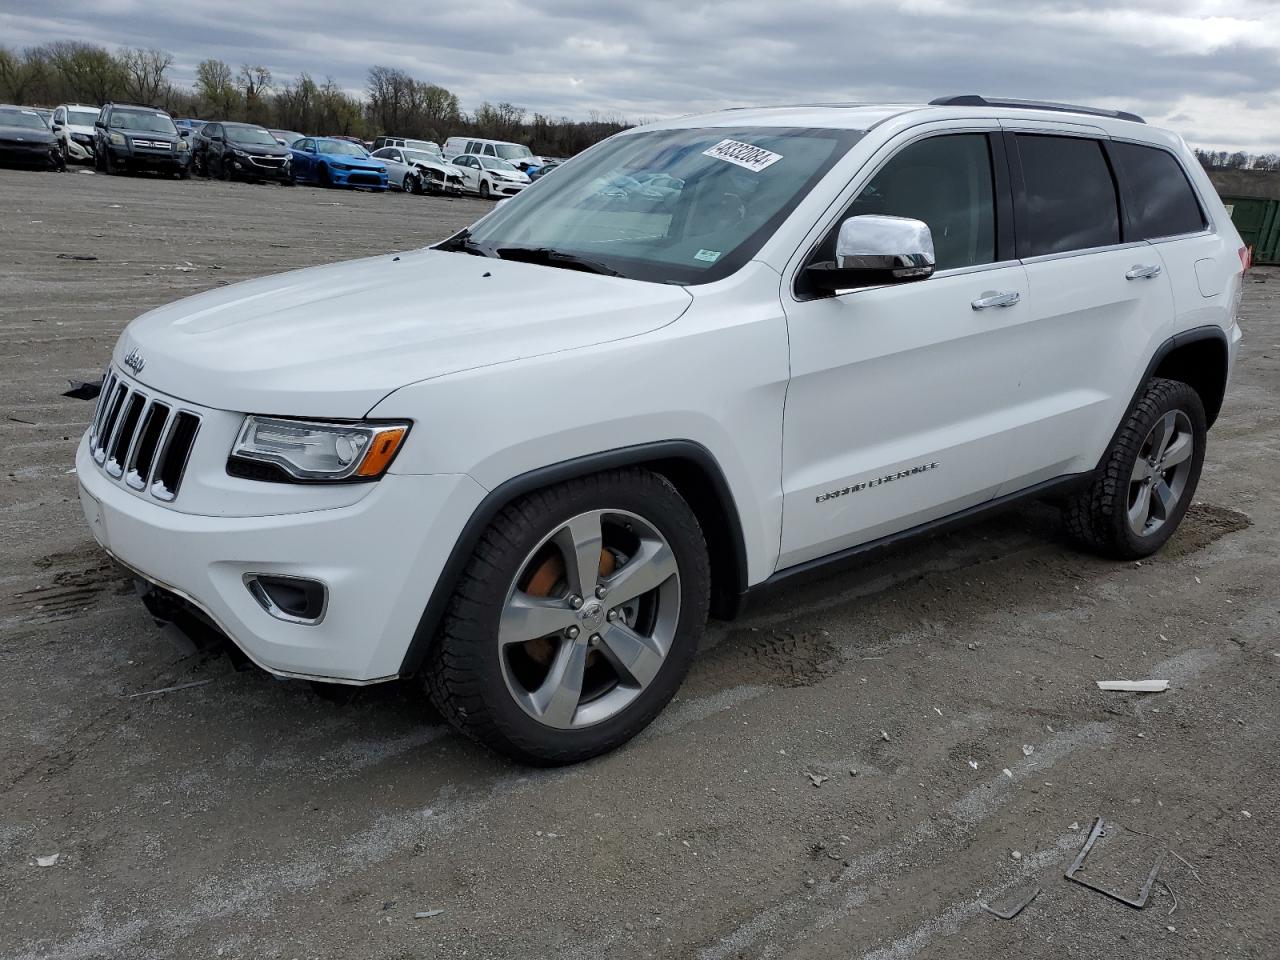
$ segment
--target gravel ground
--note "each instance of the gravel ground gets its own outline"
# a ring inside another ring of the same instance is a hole
[[[529,771],[503,762],[447,731],[408,682],[371,689],[335,703],[302,684],[234,670],[226,657],[184,656],[142,611],[127,577],[96,549],[79,514],[71,459],[92,405],[59,396],[69,378],[96,378],[122,325],[145,309],[215,285],[284,269],[421,245],[469,223],[489,208],[479,202],[232,184],[0,171],[0,690],[0,957],[202,957],[291,958],[556,957],[668,958],[1277,957],[1280,940],[1280,537],[1280,317],[1280,272],[1256,269],[1246,291],[1244,353],[1211,444],[1197,505],[1165,552],[1142,565],[1102,562],[1069,548],[1054,510],[1038,504],[783,595],[712,631],[682,693],[650,730],[618,753],[567,770]],[[1146,909],[1134,910],[1062,878],[1098,815],[1112,825],[1088,858],[1088,876],[1133,897],[1162,849],[1169,851]],[[1095,679],[1167,677],[1171,691],[1151,696],[1099,693]],[[1039,885],[1042,895],[1010,922],[983,913],[981,901],[1004,907]],[[212,682],[153,696],[130,696],[196,680]]]

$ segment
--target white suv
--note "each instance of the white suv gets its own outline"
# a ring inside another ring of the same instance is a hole
[[[634,128],[599,144],[463,232],[430,249],[310,269],[213,290],[138,317],[117,342],[97,413],[76,454],[84,511],[99,543],[149,582],[151,610],[193,629],[221,631],[258,665],[278,675],[359,684],[415,675],[451,723],[487,745],[531,763],[568,763],[618,746],[656,717],[687,673],[708,614],[731,618],[748,594],[1030,496],[1061,499],[1070,531],[1086,546],[1118,559],[1150,555],[1170,537],[1191,501],[1241,335],[1235,319],[1248,252],[1183,140],[1124,114],[963,96],[920,106],[814,106],[736,110]]]

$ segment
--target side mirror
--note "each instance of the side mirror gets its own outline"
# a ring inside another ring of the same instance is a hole
[[[835,262],[813,263],[805,269],[806,279],[819,290],[830,292],[859,287],[923,280],[933,275],[936,261],[931,231],[925,222],[908,218],[879,215],[863,215],[848,219],[841,224],[837,240]]]
[[[192,131],[188,128],[179,128],[179,133],[180,137],[185,138],[190,138]]]

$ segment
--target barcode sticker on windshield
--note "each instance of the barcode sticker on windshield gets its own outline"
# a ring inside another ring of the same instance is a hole
[[[725,139],[702,153],[710,157],[723,160],[757,173],[782,159],[782,155],[777,154],[762,148],[730,139]]]

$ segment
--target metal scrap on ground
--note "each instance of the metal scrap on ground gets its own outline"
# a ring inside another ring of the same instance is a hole
[[[1096,885],[1082,878],[1077,875],[1096,840],[1102,835],[1104,826],[1103,818],[1098,817],[1083,847],[1064,875],[1067,879],[1086,887],[1133,908],[1140,909],[1145,906],[1159,871],[1164,861],[1167,851],[1161,850],[1137,898],[1131,899]]]
[[[985,911],[1002,920],[1009,920],[1014,918],[1041,894],[1042,888],[1037,886],[1031,891],[1006,911],[1000,911],[983,902],[979,903],[980,907]]]

